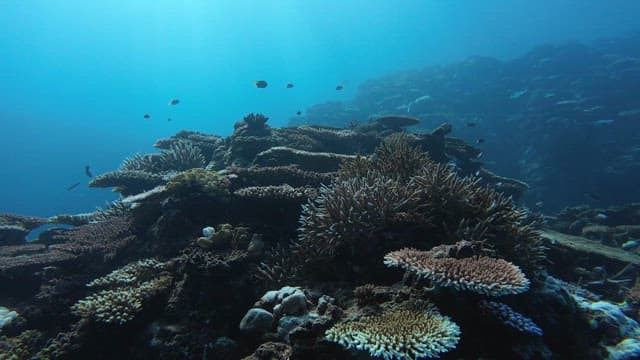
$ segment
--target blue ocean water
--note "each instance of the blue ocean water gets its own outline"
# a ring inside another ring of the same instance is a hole
[[[120,1],[98,2],[74,1],[43,1],[23,2],[10,0],[0,3],[0,150],[3,158],[0,168],[0,212],[46,215],[89,211],[117,197],[108,191],[87,188],[84,167],[90,165],[94,175],[115,169],[124,158],[136,152],[150,152],[155,140],[185,129],[228,135],[233,130],[233,123],[249,112],[261,112],[270,117],[271,126],[283,126],[296,112],[316,103],[352,97],[361,81],[392,71],[460,60],[471,55],[485,55],[508,60],[539,44],[585,41],[637,30],[640,2],[618,0],[542,1],[366,1]],[[265,79],[271,84],[265,89],[255,89],[254,80]],[[182,103],[170,108],[166,102],[177,97]],[[72,191],[65,190],[77,181],[82,184]],[[346,87],[340,93],[334,89],[339,83]],[[294,89],[284,89],[287,82],[295,83]],[[148,121],[142,117],[146,112],[153,116]]]

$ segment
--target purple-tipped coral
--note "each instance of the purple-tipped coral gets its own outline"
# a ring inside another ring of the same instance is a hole
[[[514,329],[520,332],[529,333],[540,336],[543,336],[543,330],[535,324],[532,320],[517,312],[507,305],[502,303],[491,301],[482,300],[480,303],[481,308],[489,313],[505,325]]]

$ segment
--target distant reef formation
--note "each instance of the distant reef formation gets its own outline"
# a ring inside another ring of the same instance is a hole
[[[226,137],[187,131],[156,141],[157,153],[132,155],[118,169],[94,177],[90,186],[112,188],[123,196],[108,207],[89,214],[61,215],[46,219],[9,214],[0,215],[0,359],[362,359],[488,358],[531,359],[572,358],[631,358],[640,352],[638,315],[640,286],[627,283],[638,275],[635,267],[620,264],[637,256],[573,246],[572,235],[544,231],[542,217],[516,205],[527,189],[526,183],[494,174],[482,166],[479,149],[449,135],[452,125],[444,123],[427,132],[406,132],[419,121],[405,115],[382,116],[372,122],[347,129],[315,126],[270,128],[264,115],[250,114],[236,123],[233,135]],[[609,286],[601,296],[550,275],[573,276],[562,260],[605,259],[600,273],[615,273],[601,281]],[[23,236],[44,224],[69,224],[67,228],[52,227],[28,243]],[[628,301],[624,307],[605,299],[618,300],[623,295]]]
[[[486,156],[495,162],[490,168],[499,173],[524,180],[532,187],[527,196],[529,205],[544,202],[544,209],[557,211],[568,204],[611,205],[640,200],[635,179],[640,177],[640,134],[637,130],[640,123],[640,60],[640,34],[630,34],[623,37],[602,40],[587,44],[572,43],[555,46],[541,46],[513,60],[501,61],[487,57],[471,57],[459,63],[398,72],[362,83],[353,101],[331,102],[311,106],[303,115],[290,120],[291,125],[312,124],[342,127],[357,125],[358,121],[390,114],[403,114],[419,118],[422,122],[416,128],[428,128],[443,122],[453,125],[455,134],[471,141],[484,141],[480,146]]]

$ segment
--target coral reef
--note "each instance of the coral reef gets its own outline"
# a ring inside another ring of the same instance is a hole
[[[496,318],[499,321],[507,326],[524,333],[530,333],[535,335],[542,336],[543,332],[532,320],[517,312],[507,305],[493,301],[482,300],[480,303],[480,308]]]
[[[429,129],[443,122],[451,123],[457,136],[470,142],[482,139],[482,156],[496,161],[492,171],[520,178],[532,186],[525,197],[530,207],[537,203],[547,211],[556,211],[569,204],[600,205],[600,200],[586,199],[584,194],[594,194],[601,199],[610,199],[620,204],[640,200],[634,179],[640,178],[637,126],[637,118],[640,108],[637,98],[627,95],[639,92],[640,85],[628,75],[638,73],[638,32],[587,43],[570,43],[540,46],[507,61],[481,56],[473,56],[458,62],[391,73],[361,84],[353,100],[335,101],[314,105],[304,111],[304,115],[291,118],[290,125],[309,124],[350,127],[355,119],[366,119],[374,113],[378,117],[398,114],[421,119],[416,128]]]
[[[462,178],[449,167],[435,163],[409,145],[407,135],[392,136],[376,150],[377,157],[373,160],[357,158],[344,165],[337,179],[329,186],[321,188],[320,195],[303,206],[297,247],[300,254],[311,262],[321,262],[346,253],[353,253],[358,249],[377,247],[382,252],[389,245],[378,247],[372,245],[393,231],[402,232],[412,229],[417,232],[428,229],[433,237],[433,241],[424,241],[424,245],[452,242],[462,239],[483,243],[483,252],[498,255],[521,266],[528,272],[536,272],[542,268],[545,260],[544,247],[538,232],[536,220],[528,218],[526,213],[516,208],[512,201],[500,193],[479,185],[479,179],[470,177]],[[395,248],[407,246],[410,242],[400,242]],[[383,254],[370,254],[381,258]],[[401,226],[405,230],[395,230]]]
[[[442,316],[432,304],[427,303],[419,304],[409,303],[389,309],[385,309],[379,314],[363,317],[358,320],[340,323],[326,332],[327,339],[338,343],[344,347],[367,351],[374,357],[378,357],[386,359],[414,359],[438,357],[442,353],[455,348],[460,338],[460,328],[446,316]]]
[[[586,275],[571,280],[593,290],[607,289],[608,300],[626,298],[629,305],[619,310],[637,317],[639,307],[633,281],[638,275],[635,267],[622,262],[639,256],[627,250],[587,252],[573,241],[540,229],[541,217],[517,206],[511,195],[519,195],[527,186],[483,169],[477,148],[449,136],[453,127],[446,123],[427,133],[405,134],[402,124],[354,123],[347,129],[310,126],[271,128],[263,115],[251,114],[236,124],[233,135],[225,137],[185,131],[155,143],[161,153],[133,155],[116,171],[95,177],[93,186],[110,186],[126,196],[90,214],[59,215],[44,219],[7,215],[0,217],[0,225],[21,230],[0,243],[0,304],[21,314],[3,327],[0,349],[14,358],[80,359],[90,358],[219,359],[347,359],[367,356],[400,359],[446,356],[454,358],[600,358],[634,353],[633,323],[611,310],[604,317],[594,309],[607,308],[581,288],[548,277],[544,269],[572,277],[573,265],[599,257],[608,259],[601,269],[582,269]],[[596,220],[583,226],[632,226],[632,212],[611,213],[608,221]],[[24,235],[42,224],[72,224],[70,229],[54,227],[25,243]],[[512,309],[532,315],[532,321]],[[490,300],[499,295],[504,305]],[[384,263],[407,271],[390,270]]]
[[[168,150],[162,151],[159,157],[159,171],[184,171],[195,168],[200,168],[206,165],[204,156],[203,156],[198,148],[189,142],[176,142],[170,146]]]
[[[383,260],[387,266],[398,267],[414,273],[419,276],[430,280],[438,286],[451,286],[458,290],[467,290],[490,296],[499,296],[522,293],[529,289],[530,282],[517,266],[504,260],[491,258],[483,256],[477,256],[463,258],[439,257],[432,252],[412,249],[404,249],[388,253]]]
[[[86,285],[91,288],[107,288],[78,301],[72,308],[73,313],[84,318],[92,318],[99,322],[121,324],[125,323],[133,319],[137,313],[141,311],[145,300],[165,290],[170,284],[172,280],[171,274],[163,273],[167,265],[152,259],[148,259],[135,262],[112,272],[101,278],[95,279]]]
[[[348,159],[353,158],[353,156],[333,153],[311,152],[281,146],[277,146],[261,152],[256,155],[255,164],[263,166],[278,166],[295,165],[304,170],[322,172],[330,172],[337,171],[341,162]]]
[[[116,188],[114,190],[120,193],[124,196],[133,195],[148,190],[165,183],[165,179],[159,175],[144,171],[136,170],[124,170],[105,173],[97,176],[90,181],[89,187],[105,188],[110,187]]]

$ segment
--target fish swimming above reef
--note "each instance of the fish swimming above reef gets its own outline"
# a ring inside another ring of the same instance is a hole
[[[171,118],[167,118],[167,121],[170,122],[173,120]]]
[[[339,91],[344,89],[344,86],[342,85],[337,85],[335,89]]]
[[[297,111],[296,114],[297,115],[299,116],[303,113],[301,111]]]
[[[143,118],[144,117],[146,119],[150,119],[151,117],[151,115],[149,114],[144,114]]]
[[[481,144],[485,142],[485,139],[484,138],[480,138],[476,140],[476,143]]]
[[[265,88],[269,85],[268,84],[266,81],[262,80],[258,80],[254,82],[254,85],[258,88]]]
[[[602,221],[607,220],[608,216],[606,214],[602,213],[597,213],[599,214],[596,214],[594,218],[596,219],[594,220]]]
[[[477,126],[476,125],[476,123],[474,122],[467,122],[466,125],[466,127],[470,127],[469,128]]]
[[[625,242],[621,245],[622,249],[629,251],[638,248],[639,245],[640,247],[640,241],[633,239]]]
[[[606,126],[611,124],[615,121],[612,119],[600,119],[602,120],[597,120],[593,122],[593,125],[598,126]]]
[[[288,89],[293,88],[294,86],[294,84],[292,83],[287,83],[285,87]]]
[[[92,173],[91,172],[90,165],[86,165],[85,168],[85,175],[91,178],[93,177]]]
[[[180,102],[180,100],[176,98],[177,99],[173,99],[168,102],[169,107],[170,106],[173,106],[179,104]]]
[[[601,199],[601,197],[593,193],[584,193],[583,195],[587,200],[594,201],[600,201]]]
[[[77,182],[73,184],[66,188],[67,191],[69,191],[73,190],[79,186],[80,184],[80,182]]]

